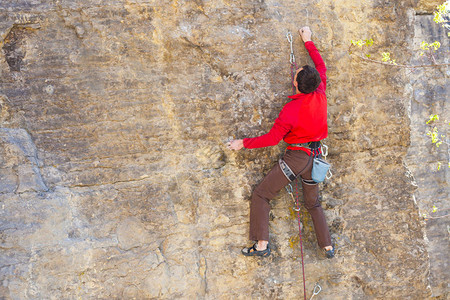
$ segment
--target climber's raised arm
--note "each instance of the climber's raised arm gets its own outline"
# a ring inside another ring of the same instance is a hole
[[[299,29],[299,35],[300,35],[311,58],[312,59],[316,69],[319,73],[322,82],[318,89],[321,89],[326,90],[326,79],[327,81],[326,72],[327,70],[324,62],[319,52],[315,46],[311,39],[312,32],[308,26],[306,26]]]

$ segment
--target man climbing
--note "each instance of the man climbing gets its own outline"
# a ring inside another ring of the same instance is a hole
[[[312,34],[309,27],[303,27],[298,31],[313,62],[316,68],[306,65],[300,68],[296,72],[293,83],[296,89],[296,94],[288,98],[293,99],[284,106],[270,131],[266,134],[258,137],[233,140],[228,143],[228,148],[234,150],[258,148],[277,145],[282,139],[289,144],[281,162],[287,164],[293,172],[301,177],[304,203],[312,218],[318,243],[328,258],[334,257],[334,248],[332,247],[330,235],[323,211],[318,199],[319,190],[318,184],[311,179],[312,161],[311,150],[320,150],[320,141],[328,137],[327,116],[327,101],[325,93],[326,87],[326,67],[323,60],[311,39]],[[269,237],[269,223],[270,201],[289,181],[278,163],[277,163],[253,192],[250,207],[250,239],[257,241],[253,246],[242,250],[243,254],[247,256],[270,256]]]

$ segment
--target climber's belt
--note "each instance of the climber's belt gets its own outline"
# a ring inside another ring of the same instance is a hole
[[[279,164],[281,169],[283,173],[290,182],[294,181],[296,179],[296,175],[294,173],[290,168],[284,161],[283,159],[279,159]]]
[[[320,140],[316,142],[299,143],[297,144],[289,144],[289,146],[295,147],[299,147],[306,148],[311,150],[320,148],[321,146]]]

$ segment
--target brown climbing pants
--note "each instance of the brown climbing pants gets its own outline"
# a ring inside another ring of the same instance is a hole
[[[250,240],[269,240],[269,219],[270,205],[269,201],[284,187],[289,183],[288,179],[284,175],[278,163],[277,163],[254,190],[252,195],[250,209]],[[318,200],[319,193],[318,184],[310,185],[302,181],[302,185],[304,204],[311,216],[313,223],[318,243],[321,248],[332,245],[328,227],[322,207]],[[301,179],[307,180],[311,180],[312,160],[305,151],[299,150],[287,150],[283,158],[284,160],[296,175],[302,170]]]

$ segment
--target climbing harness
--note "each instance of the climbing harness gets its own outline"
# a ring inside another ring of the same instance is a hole
[[[321,142],[319,141],[315,142],[301,143],[292,144],[289,144],[289,146],[294,147],[300,147],[305,148],[311,150],[316,149],[321,147]]]
[[[290,182],[294,181],[295,180],[297,176],[295,174],[290,168],[284,161],[281,157],[279,160],[279,165],[283,173]]]
[[[291,144],[288,146],[295,147],[300,147],[304,148],[309,149],[313,158],[312,178],[315,183],[319,183],[324,181],[325,179],[329,179],[332,177],[331,166],[326,160],[328,153],[328,146],[322,143],[322,141],[318,141],[316,142],[301,143],[295,144]],[[280,167],[287,178],[292,182],[295,178],[295,174],[293,174],[288,166],[282,166],[280,162]],[[302,181],[309,184],[312,184],[304,180]]]

